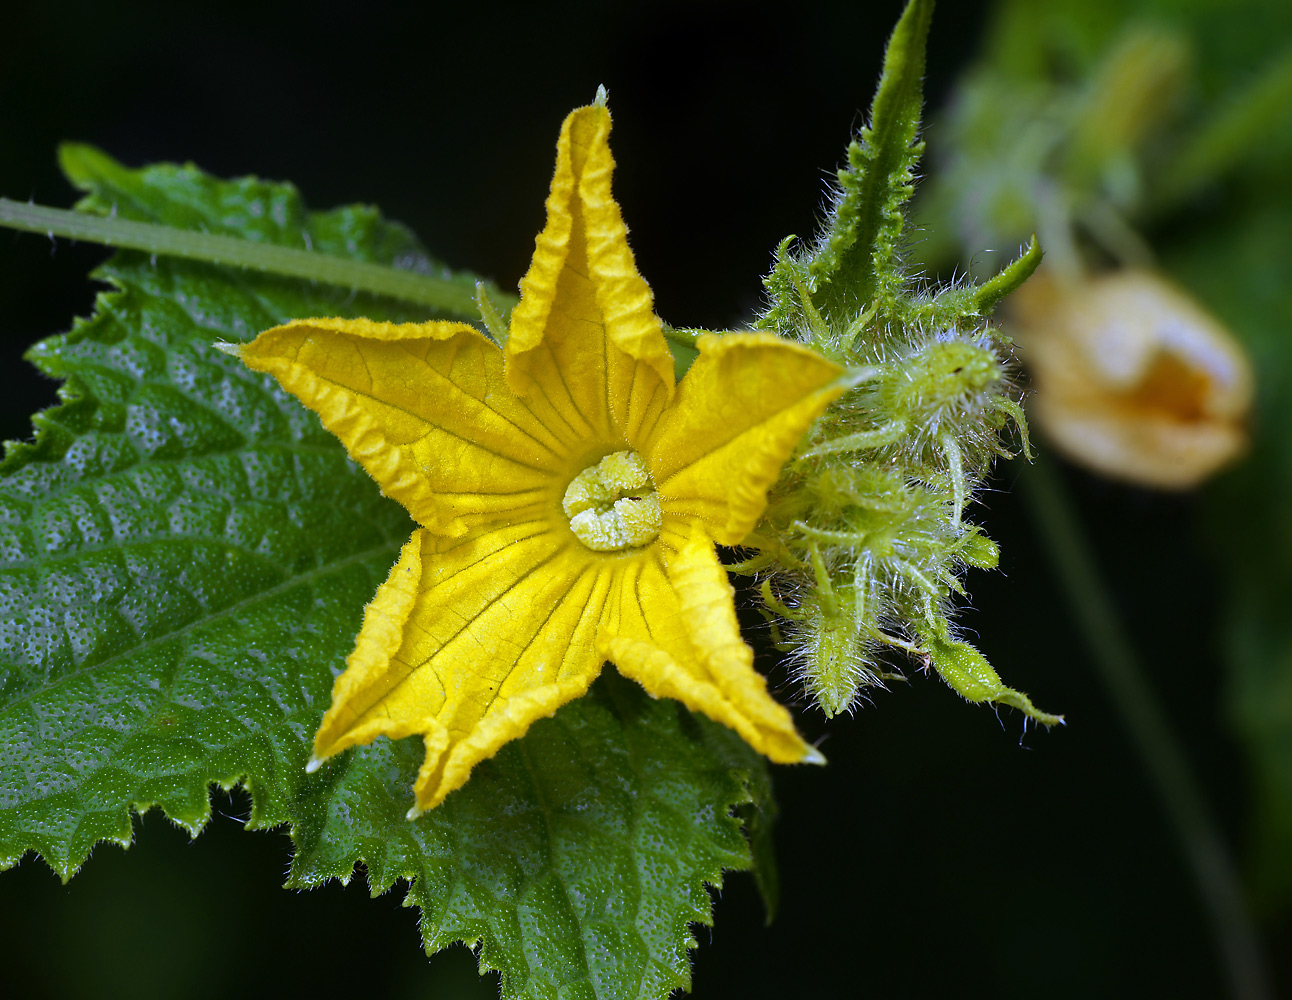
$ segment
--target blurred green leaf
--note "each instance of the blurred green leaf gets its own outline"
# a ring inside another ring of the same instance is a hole
[[[1222,209],[1209,214],[1200,225],[1163,247],[1165,267],[1231,326],[1250,351],[1259,382],[1251,453],[1241,466],[1219,479],[1209,490],[1205,525],[1213,557],[1223,576],[1224,663],[1228,671],[1229,716],[1251,762],[1254,815],[1250,826],[1251,882],[1259,900],[1268,908],[1292,900],[1292,617],[1289,613],[1292,577],[1292,447],[1292,345],[1287,333],[1292,327],[1292,190],[1271,176],[1264,185],[1234,189]]]

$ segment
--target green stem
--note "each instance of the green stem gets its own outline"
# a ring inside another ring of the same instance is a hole
[[[1093,654],[1093,661],[1171,821],[1211,921],[1214,936],[1233,996],[1242,1000],[1264,1000],[1272,996],[1256,932],[1248,912],[1235,865],[1187,763],[1187,759],[1147,681],[1099,577],[1077,515],[1052,465],[1041,455],[1030,472],[1022,477],[1022,495],[1076,620]]]
[[[226,236],[58,209],[0,198],[0,226],[116,247],[299,278],[385,296],[465,318],[478,317],[475,288],[456,281],[310,251]],[[515,305],[516,298],[490,288],[490,299],[505,312]]]

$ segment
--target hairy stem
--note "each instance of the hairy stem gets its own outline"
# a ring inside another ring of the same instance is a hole
[[[233,237],[53,208],[0,198],[0,226],[116,247],[299,278],[375,294],[426,307],[440,312],[473,319],[479,315],[474,288],[464,283],[386,266]],[[504,313],[515,305],[516,299],[490,287],[488,296]]]
[[[1070,610],[1091,651],[1098,672],[1179,839],[1208,915],[1232,995],[1240,1000],[1264,1000],[1272,996],[1257,936],[1244,900],[1236,867],[1191,771],[1185,755],[1155,697],[1102,584],[1078,518],[1053,467],[1042,454],[1022,480],[1022,494],[1053,571],[1065,592]]]

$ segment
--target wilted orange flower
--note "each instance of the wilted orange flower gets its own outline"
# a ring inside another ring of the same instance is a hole
[[[1055,446],[1071,459],[1104,475],[1156,488],[1185,489],[1194,486],[1242,453],[1247,443],[1246,420],[1254,389],[1248,360],[1229,332],[1182,290],[1152,272],[1131,268],[1066,283],[1042,269],[1009,299],[1010,332],[1022,348],[1021,356],[1036,381],[1030,412]]]

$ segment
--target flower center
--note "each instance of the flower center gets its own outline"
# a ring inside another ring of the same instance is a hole
[[[659,535],[662,516],[657,493],[645,464],[637,452],[621,451],[606,456],[577,475],[568,486],[563,499],[563,508],[574,533],[585,546],[597,552],[615,552],[647,545]]]

